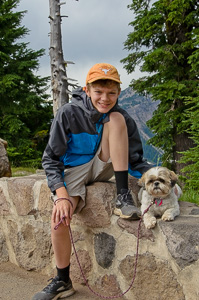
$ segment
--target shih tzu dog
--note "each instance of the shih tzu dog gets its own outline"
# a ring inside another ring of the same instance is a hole
[[[139,179],[138,184],[142,187],[138,194],[138,198],[141,203],[141,209],[142,215],[149,206],[152,201],[154,203],[146,213],[144,214],[143,219],[145,227],[148,229],[154,228],[156,224],[156,217],[161,217],[162,220],[167,221],[171,221],[180,214],[180,211],[178,201],[179,197],[182,195],[182,191],[180,187],[176,183],[178,178],[176,174],[168,169],[164,167],[155,167],[150,169]]]

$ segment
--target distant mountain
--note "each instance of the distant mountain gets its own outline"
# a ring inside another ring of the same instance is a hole
[[[153,102],[150,97],[147,97],[141,96],[135,93],[131,88],[128,88],[121,92],[121,93],[119,97],[119,105],[128,112],[130,116],[134,119],[137,125],[139,131],[143,146],[144,153],[144,157],[149,161],[156,163],[161,156],[162,152],[150,145],[145,144],[153,135],[149,128],[147,127],[146,122],[151,119],[154,111],[157,108],[159,101]]]

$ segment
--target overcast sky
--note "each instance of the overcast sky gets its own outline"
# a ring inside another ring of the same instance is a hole
[[[63,18],[62,27],[62,39],[64,59],[76,63],[73,65],[69,65],[67,69],[67,76],[78,80],[79,85],[84,86],[86,76],[88,71],[95,63],[106,62],[115,66],[118,70],[121,76],[122,86],[122,90],[127,88],[132,78],[138,78],[140,75],[139,70],[129,76],[120,61],[129,54],[124,48],[124,42],[126,41],[128,33],[132,32],[132,27],[128,25],[133,19],[133,12],[127,6],[132,0],[63,0],[66,4],[61,6],[61,13],[69,18]],[[25,40],[30,42],[30,48],[34,50],[38,50],[42,48],[46,49],[46,54],[40,61],[40,68],[38,72],[40,76],[50,76],[50,64],[49,51],[50,37],[49,39],[50,26],[48,17],[49,15],[49,0],[21,0],[17,10],[28,10],[23,20],[22,24],[26,26],[30,31]]]

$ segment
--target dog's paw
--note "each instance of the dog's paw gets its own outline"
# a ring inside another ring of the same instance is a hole
[[[151,218],[144,219],[144,224],[147,229],[151,229],[155,227],[156,223],[156,218],[155,217],[151,217]]]
[[[173,221],[174,219],[174,218],[173,214],[169,213],[164,213],[161,219],[164,221]]]

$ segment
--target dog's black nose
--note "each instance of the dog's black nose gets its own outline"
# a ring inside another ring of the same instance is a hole
[[[154,183],[155,186],[158,186],[159,184],[158,180],[157,182],[156,180]]]

